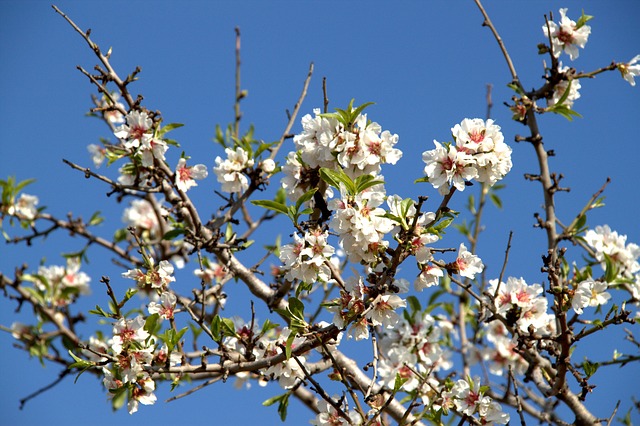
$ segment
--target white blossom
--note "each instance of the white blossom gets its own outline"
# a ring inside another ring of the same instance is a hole
[[[561,20],[557,23],[553,21],[548,21],[548,28],[546,24],[542,26],[543,33],[552,40],[553,54],[557,59],[563,51],[569,55],[571,60],[577,59],[579,55],[578,47],[584,48],[591,31],[591,27],[586,24],[577,29],[577,23],[566,16],[567,8],[561,8],[559,11]]]
[[[222,191],[231,193],[242,192],[246,191],[249,186],[249,181],[244,171],[254,165],[254,160],[249,158],[247,152],[239,146],[235,150],[228,148],[224,149],[228,159],[223,159],[218,156],[215,160],[216,165],[213,170],[217,177],[218,182],[222,184]]]
[[[640,55],[638,55],[633,58],[627,63],[621,63],[616,66],[620,72],[622,76],[631,86],[635,86],[635,77],[640,76]]]

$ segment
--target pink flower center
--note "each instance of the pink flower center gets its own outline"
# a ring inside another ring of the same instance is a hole
[[[368,150],[370,154],[371,154],[379,157],[381,153],[381,143],[379,142],[374,142],[370,144],[369,143]]]
[[[398,374],[399,374],[401,378],[405,378],[406,379],[411,378],[413,373],[412,372],[407,366],[403,366],[398,370]]]
[[[187,167],[183,167],[185,168],[178,169],[179,179],[182,181],[187,181],[191,179],[191,174],[192,176],[191,169],[192,168]]]
[[[130,129],[130,137],[135,140],[136,139],[140,140],[146,131],[146,129],[140,126],[132,126]]]
[[[483,141],[485,136],[485,129],[480,130],[482,131],[477,131],[475,130],[469,133],[469,138],[474,142],[479,143]]]
[[[472,391],[471,390],[467,396],[466,395],[465,401],[468,406],[474,406],[479,399],[479,394],[476,393]]]
[[[572,32],[568,32],[562,29],[558,32],[557,36],[558,40],[559,40],[564,44],[572,44],[574,39]]]

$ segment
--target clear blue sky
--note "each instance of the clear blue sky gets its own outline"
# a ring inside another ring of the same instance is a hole
[[[166,121],[187,124],[172,135],[193,158],[210,166],[222,150],[211,142],[216,124],[225,125],[233,119],[234,26],[242,31],[242,84],[250,96],[243,102],[244,126],[254,123],[257,139],[277,140],[286,122],[285,108],[292,109],[312,60],[316,70],[302,114],[322,105],[321,77],[327,77],[331,108],[346,106],[349,100],[377,103],[367,110],[369,117],[400,137],[399,148],[405,152],[398,168],[384,170],[389,192],[414,197],[424,192],[436,202],[438,195],[427,185],[411,186],[424,167],[419,154],[432,147],[432,139],[448,140],[451,127],[466,117],[485,117],[485,84],[493,83],[494,117],[513,148],[513,168],[502,193],[505,209],[492,211],[477,253],[490,265],[489,273],[497,277],[509,230],[515,230],[508,275],[523,276],[531,283],[545,280],[539,268],[547,237],[530,227],[542,201],[539,185],[523,181],[523,174],[538,171],[531,146],[512,143],[514,135],[527,129],[510,121],[510,112],[501,103],[510,99],[508,70],[495,42],[472,1],[402,2],[278,2],[58,1],[58,5],[103,48],[113,47],[112,63],[122,76],[140,65],[143,71],[131,91],[145,95],[144,106],[162,111]],[[112,218],[106,226],[119,226],[122,207],[105,198],[106,189],[62,164],[62,157],[90,166],[86,146],[111,135],[100,121],[85,117],[94,88],[75,68],[77,64],[91,70],[96,61],[80,36],[44,1],[1,0],[0,9],[0,178],[38,179],[26,192],[37,194],[50,212],[63,216],[71,210],[87,218],[97,209]],[[606,208],[592,213],[589,225],[606,224],[640,243],[637,136],[640,113],[640,87],[631,87],[615,71],[585,82],[574,108],[584,117],[571,123],[558,116],[543,116],[540,121],[546,147],[557,152],[551,163],[553,170],[563,174],[571,192],[557,196],[559,217],[568,222],[608,176],[613,180],[606,191]],[[79,423],[108,424],[198,423],[203,424],[278,424],[275,407],[264,408],[259,403],[281,391],[275,387],[240,392],[219,383],[185,399],[165,405],[169,387],[161,384],[157,404],[129,417],[125,409],[113,415],[100,382],[86,375],[74,385],[71,379],[27,404],[24,411],[17,411],[19,399],[56,379],[59,370],[55,365],[44,368],[12,347],[12,337],[0,332],[1,423],[26,425]],[[568,6],[570,17],[577,19],[582,8],[594,17],[589,43],[571,65],[584,72],[607,65],[613,60],[627,61],[640,52],[640,3],[634,0],[601,2],[569,1],[486,1],[486,8],[505,41],[526,89],[541,85],[542,62],[535,45],[543,41],[543,14]],[[31,249],[0,244],[0,272],[11,272],[14,266],[26,261],[34,270],[45,255],[49,264],[63,264],[59,253],[80,248],[63,237],[35,243]],[[606,377],[620,374],[618,369],[593,377],[598,386],[590,399],[599,401],[598,415],[607,416],[619,397],[628,408],[628,398],[640,372],[636,366],[614,381]],[[93,250],[87,270],[93,277],[93,295],[85,302],[88,307],[107,300],[98,283],[100,275],[119,275],[104,252]],[[600,358],[611,354],[614,347],[629,351],[619,332],[614,339],[590,341]],[[217,208],[211,188],[215,183],[213,173],[193,194],[204,208]],[[9,325],[15,320],[14,305],[0,298],[0,324]],[[306,424],[312,413],[291,407],[290,424]],[[460,208],[466,200],[466,194],[453,203]],[[176,163],[179,151],[173,150],[169,162]]]

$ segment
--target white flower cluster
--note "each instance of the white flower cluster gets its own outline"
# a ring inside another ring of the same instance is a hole
[[[253,329],[239,319],[234,319],[234,326],[237,336],[225,337],[223,344],[226,350],[239,353],[248,358],[254,358],[258,360],[270,358],[283,353],[282,349],[287,345],[287,341],[292,333],[288,326],[281,329],[272,330],[264,336],[254,323]],[[261,377],[260,385],[266,384],[266,379],[272,378],[278,381],[279,385],[287,390],[306,377],[298,362],[304,365],[307,361],[303,353],[295,356],[260,370]],[[301,337],[295,337],[291,344],[292,351],[306,340]],[[248,351],[246,342],[252,341],[252,337],[261,334],[260,338],[255,343],[250,345],[252,351]],[[236,376],[241,380],[245,380],[249,376],[241,374]]]
[[[149,258],[149,260],[146,273],[139,269],[133,269],[126,272],[122,273],[122,277],[135,280],[138,286],[143,289],[145,288],[149,288],[157,290],[163,290],[167,288],[171,282],[175,282],[175,278],[171,275],[174,273],[174,268],[168,260],[162,260],[156,266],[153,258]]]
[[[333,211],[333,216],[329,225],[338,235],[342,246],[351,262],[372,264],[377,260],[380,253],[385,251],[389,245],[388,241],[384,240],[384,235],[390,232],[396,226],[393,221],[385,217],[386,211],[379,207],[384,201],[384,189],[381,185],[377,185],[362,193],[352,196],[341,190],[341,197],[330,200],[327,207]]]
[[[9,206],[7,213],[10,215],[22,216],[25,219],[29,220],[33,220],[37,214],[38,211],[37,206],[39,200],[37,196],[22,193],[15,202]]]
[[[39,266],[37,277],[33,277],[32,281],[37,289],[43,296],[46,303],[55,308],[61,308],[70,304],[80,295],[86,295],[90,293],[90,289],[89,284],[91,280],[89,276],[85,273],[80,271],[80,260],[77,256],[68,258],[66,267],[60,266]]]
[[[378,370],[382,384],[388,388],[393,389],[397,373],[406,380],[402,386],[402,391],[411,392],[421,386],[422,378],[417,374],[428,375],[435,371],[449,370],[453,365],[451,358],[451,352],[441,344],[446,335],[451,331],[450,323],[437,321],[429,314],[422,312],[414,312],[409,319],[405,316],[392,328],[383,330],[383,338],[379,340],[381,357]],[[430,386],[426,385],[418,391],[421,393],[429,393]],[[429,397],[425,395],[423,400]]]
[[[368,291],[361,276],[351,277],[345,281],[345,289],[340,291],[340,297],[328,302],[326,306],[328,311],[334,313],[332,322],[341,329],[349,326],[348,335],[356,340],[369,339],[369,325],[380,326],[384,329],[390,329],[396,326],[401,317],[396,312],[397,308],[406,306],[406,301],[395,294],[382,294],[372,298],[368,296]],[[400,283],[399,287],[406,287]]]
[[[160,220],[165,220],[158,217],[159,212],[160,216],[169,214],[164,208],[160,207],[158,213],[150,202],[144,199],[137,199],[132,201],[130,207],[124,210],[122,220],[127,226],[148,231],[150,235],[158,237],[161,231]]]
[[[634,243],[626,243],[627,235],[619,235],[617,231],[612,231],[608,225],[596,227],[587,231],[584,238],[588,245],[594,249],[596,260],[600,263],[603,268],[606,268],[607,258],[619,269],[619,274],[624,277],[628,278],[632,278],[634,274],[640,272],[640,263],[637,261],[640,257],[640,246]]]
[[[144,329],[145,319],[140,315],[132,319],[121,318],[113,325],[113,337],[111,341],[111,349],[118,359],[114,366],[113,371],[105,367],[103,371],[105,377],[103,381],[105,387],[111,391],[129,391],[129,400],[128,409],[130,414],[137,411],[139,402],[145,405],[151,405],[156,402],[155,389],[155,383],[144,369],[144,365],[150,365],[153,359],[153,346],[149,344],[149,333]]]
[[[222,191],[232,193],[238,193],[246,191],[249,186],[249,181],[244,171],[254,166],[254,159],[250,158],[247,152],[239,146],[235,149],[228,148],[224,149],[228,159],[223,159],[219,156],[215,158],[215,166],[213,170],[217,177],[217,181],[222,184]]]
[[[378,123],[368,122],[366,114],[360,114],[355,120],[354,124],[351,128],[347,128],[335,118],[322,116],[319,109],[314,109],[315,118],[308,114],[302,118],[303,131],[293,138],[302,161],[305,165],[312,168],[323,167],[335,169],[336,163],[344,169],[346,173],[355,176],[363,174],[379,174],[381,164],[394,164],[402,157],[402,152],[394,147],[398,140],[398,136],[382,129]]]
[[[314,109],[314,117],[308,114],[302,118],[303,131],[294,137],[296,151],[289,154],[283,170],[285,176],[282,180],[282,185],[291,200],[296,200],[307,191],[317,185],[317,169],[322,167],[334,170],[342,169],[352,179],[365,174],[376,176],[380,173],[382,164],[394,164],[402,157],[402,152],[394,147],[398,140],[398,135],[383,130],[378,123],[368,122],[366,114],[359,114],[352,125],[348,128],[335,117],[322,115],[319,109]]]
[[[422,154],[423,161],[427,164],[424,171],[431,184],[443,195],[449,194],[451,184],[459,191],[464,190],[467,181],[474,179],[492,186],[509,172],[512,166],[511,155],[511,149],[505,142],[499,126],[495,125],[492,119],[486,121],[477,119],[465,119],[451,129],[455,144],[443,144],[434,140],[436,148]]]
[[[318,413],[315,419],[311,420],[309,424],[316,426],[332,426],[351,425],[356,426],[363,425],[364,422],[360,414],[354,410],[349,410],[345,403],[346,402],[343,398],[341,406],[341,410],[348,416],[348,420],[340,415],[340,414],[331,404],[324,400],[320,400],[318,403]],[[336,395],[331,398],[335,401],[340,401]]]
[[[496,320],[489,323],[483,323],[483,327],[487,340],[494,347],[485,346],[478,348],[474,346],[471,350],[476,350],[477,361],[481,360],[488,364],[488,369],[490,373],[498,376],[505,376],[511,367],[514,374],[520,375],[525,373],[528,364],[519,353],[515,350],[517,346],[517,337],[513,336],[509,336],[509,332],[502,322]]]
[[[140,159],[143,167],[153,167],[155,158],[160,161],[165,161],[165,154],[168,149],[167,143],[161,139],[155,137],[152,126],[153,122],[146,112],[132,110],[126,116],[126,123],[115,129],[114,135],[122,140],[124,147],[132,150]]]
[[[531,326],[536,333],[544,335],[551,334],[555,329],[555,317],[547,312],[548,302],[544,295],[542,286],[538,284],[529,285],[521,278],[509,277],[506,283],[502,282],[498,288],[498,280],[491,280],[486,293],[493,296],[495,293],[495,299],[486,297],[487,303],[493,303],[496,309],[498,314],[502,315],[514,324],[521,332],[528,333]]]
[[[579,92],[581,85],[578,79],[564,79],[555,85],[552,97],[547,99],[547,106],[555,106],[566,93],[566,98],[563,100],[562,105],[568,108],[572,108],[574,102],[581,96]],[[558,72],[562,73],[566,73],[570,70],[569,67],[563,67],[561,62],[558,67]]]
[[[103,370],[105,387],[110,390],[113,395],[126,391],[128,399],[128,409],[130,414],[137,412],[139,404],[150,405],[156,403],[155,388],[155,383],[145,369],[155,363],[174,366],[181,362],[181,354],[176,351],[169,353],[166,345],[159,347],[145,328],[145,319],[141,314],[132,319],[122,317],[114,324],[112,332],[113,336],[107,344],[95,340],[88,346],[96,353],[106,353],[109,347],[117,359],[110,369],[104,366]],[[146,290],[153,290],[157,300],[149,303],[148,308],[149,314],[158,314],[160,319],[173,319],[176,307],[177,296],[167,290],[168,285],[176,279],[172,276],[174,268],[168,261],[163,260],[156,265],[153,258],[149,258],[146,273],[139,269],[132,269],[122,274],[123,278],[134,279],[139,287]]]
[[[500,404],[494,401],[488,396],[485,395],[480,385],[480,379],[477,377],[473,379],[469,378],[466,380],[460,379],[456,381],[450,390],[442,392],[440,399],[437,404],[434,404],[434,408],[440,407],[446,415],[450,409],[455,408],[456,410],[468,416],[478,415],[480,424],[507,424],[510,419],[510,415],[502,411]]]
[[[283,269],[286,271],[285,279],[292,281],[296,279],[306,283],[312,283],[317,281],[326,282],[330,280],[331,274],[328,264],[335,251],[334,247],[327,243],[328,232],[324,232],[319,229],[306,232],[303,238],[294,233],[294,243],[283,246],[280,252],[280,259],[284,265]]]
[[[548,21],[548,28],[546,24],[542,26],[543,33],[551,40],[553,48],[553,54],[557,59],[563,51],[569,55],[571,60],[578,58],[579,54],[578,47],[584,48],[591,31],[591,27],[585,24],[578,27],[577,23],[566,16],[567,8],[561,8],[559,11],[561,20],[557,23],[553,21]]]

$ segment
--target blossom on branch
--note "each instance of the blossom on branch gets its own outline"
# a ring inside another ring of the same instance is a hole
[[[620,63],[616,66],[620,72],[622,76],[631,86],[635,86],[635,77],[640,76],[640,55],[638,55],[633,58],[627,63]]]
[[[558,58],[563,51],[569,55],[571,60],[577,59],[579,55],[578,47],[584,48],[591,31],[591,27],[583,23],[581,18],[581,26],[566,16],[567,8],[561,8],[559,11],[561,20],[557,23],[553,21],[548,21],[548,29],[546,24],[542,26],[543,32],[552,42],[554,56]]]
[[[634,274],[640,271],[640,265],[639,261],[640,255],[640,246],[634,243],[626,243],[627,235],[619,235],[617,231],[613,231],[607,224],[602,226],[597,226],[593,229],[589,229],[585,234],[584,239],[595,251],[595,258],[606,271],[608,260],[615,267],[619,269],[619,274],[627,278],[632,278]]]
[[[138,148],[140,145],[144,135],[152,129],[153,122],[146,112],[142,112],[135,110],[131,110],[126,117],[126,123],[115,129],[114,133],[116,137],[122,140],[125,147],[128,148]]]
[[[454,140],[453,144],[434,141],[435,149],[423,152],[422,158],[426,165],[424,171],[426,178],[441,195],[449,194],[451,184],[459,191],[463,191],[468,181],[475,180],[492,186],[506,175],[512,168],[511,154],[512,150],[505,142],[499,126],[495,125],[493,120],[485,120],[477,119],[465,119],[451,129]]]
[[[176,297],[173,293],[167,292],[163,292],[160,296],[160,303],[154,302],[150,302],[148,306],[148,310],[149,314],[159,314],[160,318],[165,319],[173,319],[176,303]]]
[[[605,291],[609,288],[607,282],[595,281],[591,279],[580,282],[577,286],[572,301],[572,309],[578,314],[582,314],[585,307],[595,307],[606,304],[611,297],[611,295]]]
[[[235,148],[237,149],[226,148],[225,152],[227,156],[227,160],[223,160],[219,155],[215,160],[216,165],[213,170],[217,177],[218,182],[222,184],[222,191],[232,193],[237,193],[246,191],[249,186],[249,180],[244,171],[254,165],[254,159],[248,157],[248,153],[240,147]]]
[[[581,87],[580,81],[577,79],[564,79],[554,86],[552,97],[547,99],[547,106],[553,106],[558,104],[561,99],[565,97],[562,103],[562,105],[568,108],[572,108],[574,102],[582,95],[578,92]],[[558,72],[562,73],[566,73],[570,70],[569,67],[563,67],[561,62],[558,68]]]
[[[38,197],[33,195],[22,193],[18,198],[13,204],[9,206],[8,210],[8,214],[13,215],[22,215],[25,219],[29,220],[33,220],[37,213],[37,205],[39,201]]]
[[[461,243],[459,249],[457,258],[455,262],[455,268],[460,275],[467,278],[471,279],[475,278],[475,275],[481,273],[484,268],[482,261],[477,255],[473,255],[472,253],[468,251],[464,243]]]
[[[186,159],[182,158],[181,157],[176,168],[175,177],[175,183],[179,190],[185,192],[192,187],[197,186],[196,180],[200,180],[206,178],[208,174],[206,166],[202,164],[198,164],[194,166],[186,166]]]

